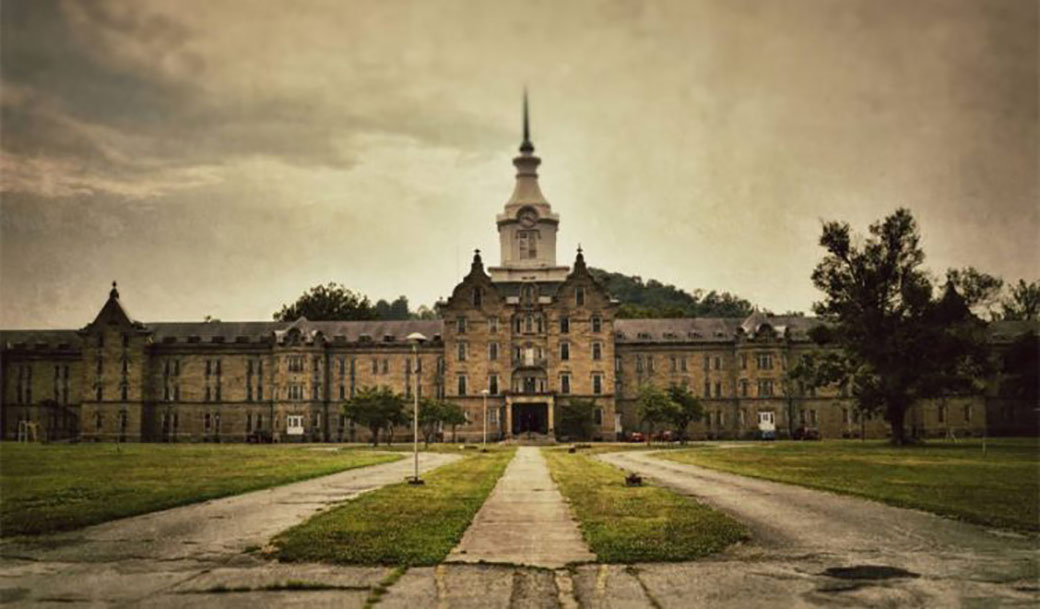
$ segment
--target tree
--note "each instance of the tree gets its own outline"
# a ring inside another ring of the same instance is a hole
[[[674,286],[665,284],[653,279],[645,281],[640,277],[608,272],[601,269],[589,268],[590,272],[597,281],[604,286],[609,293],[621,303],[617,314],[618,318],[674,318],[704,316],[731,317],[745,317],[753,311],[751,303],[734,295],[724,292],[695,290],[692,294]]]
[[[1021,279],[1012,287],[1010,293],[1001,303],[1002,309],[1001,318],[1007,320],[1022,320],[1035,321],[1040,320],[1040,280],[1028,283]]]
[[[826,222],[819,244],[828,252],[812,273],[813,284],[825,294],[824,300],[814,305],[815,312],[831,324],[826,333],[837,349],[826,358],[834,379],[848,386],[861,411],[881,411],[890,425],[894,444],[905,444],[904,422],[908,409],[919,400],[943,396],[947,391],[965,387],[965,381],[981,364],[974,343],[978,338],[977,323],[950,281],[943,299],[933,302],[931,282],[921,267],[924,260],[917,224],[908,209],[901,209],[869,227],[869,236],[859,245],[854,245],[848,223]]]
[[[673,385],[668,388],[668,397],[677,407],[670,410],[671,420],[679,435],[680,442],[685,444],[687,440],[687,429],[690,423],[701,420],[704,410],[700,400],[685,386]]]
[[[657,424],[673,421],[677,415],[675,411],[679,409],[679,405],[672,401],[668,393],[648,384],[641,388],[638,400],[638,410],[641,421],[648,429],[647,444],[652,440],[654,429]]]
[[[342,411],[344,415],[358,424],[369,428],[372,437],[373,446],[378,446],[380,432],[385,429],[389,431],[396,424],[400,424],[407,419],[404,410],[404,399],[387,388],[364,387],[360,389],[354,397],[343,404]]]
[[[366,296],[355,293],[345,287],[333,282],[327,284],[315,286],[301,296],[291,305],[283,305],[282,309],[274,314],[275,321],[294,321],[301,317],[314,321],[376,320],[375,312]]]
[[[561,435],[581,440],[588,440],[592,437],[595,426],[595,417],[596,405],[594,400],[572,399],[560,406],[560,419],[557,429]]]
[[[457,426],[465,424],[468,420],[465,412],[462,407],[456,404],[448,402],[442,402],[441,404],[443,423],[451,427],[452,433],[452,443],[456,442],[456,436]]]
[[[981,272],[970,266],[963,269],[948,269],[947,274],[947,282],[953,285],[968,307],[977,314],[993,319],[997,316],[993,308],[997,304],[1003,285],[1003,280],[998,277]]]

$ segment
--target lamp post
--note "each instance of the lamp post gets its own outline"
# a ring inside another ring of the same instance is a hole
[[[412,345],[412,350],[414,357],[415,364],[414,368],[415,374],[415,389],[413,393],[413,446],[414,476],[409,480],[409,484],[416,485],[421,485],[424,483],[419,476],[418,453],[418,427],[419,405],[419,390],[420,384],[418,347],[428,339],[420,332],[414,332],[406,338]]]
[[[483,399],[483,440],[482,453],[487,451],[486,443],[487,439],[487,417],[488,413],[487,406],[487,400],[489,393],[489,389],[483,389],[481,392]]]

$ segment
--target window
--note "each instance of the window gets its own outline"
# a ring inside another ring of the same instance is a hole
[[[467,329],[467,320],[465,316],[461,316],[456,319],[457,333],[460,334],[465,334]]]
[[[499,321],[497,317],[488,318],[488,329],[489,333],[498,333],[498,323]]]
[[[491,407],[488,412],[488,420],[490,424],[495,425],[498,423],[498,407]]]
[[[489,375],[488,386],[488,390],[491,395],[497,395],[499,392],[499,380],[498,375]]]
[[[204,414],[204,428],[206,432],[209,432],[211,428],[211,416],[209,413],[205,413],[207,414]]]
[[[286,415],[286,433],[292,435],[302,435],[304,432],[303,422],[304,418],[302,415]]]
[[[722,386],[721,382],[717,381],[716,381],[714,385],[714,394],[716,398],[720,398],[722,395]]]
[[[467,344],[464,342],[459,342],[457,345],[457,360],[461,362],[462,361],[466,361],[466,348]]]
[[[320,359],[317,355],[312,358],[312,371],[315,373],[319,372],[320,366]]]
[[[569,317],[565,316],[561,316],[559,321],[560,329],[560,334],[568,334],[570,325],[569,324]]]
[[[206,402],[210,402],[211,400],[211,389],[208,385],[205,388],[205,396],[204,401]]]
[[[383,359],[382,362],[382,374],[388,374],[389,372],[389,360],[387,359]]]
[[[585,302],[585,291],[584,287],[577,287],[575,293],[575,302],[576,306],[584,306]]]
[[[715,356],[713,362],[715,371],[716,370],[721,370],[721,358],[717,356]]]
[[[570,383],[570,374],[561,374],[560,379],[560,386],[562,394],[569,394],[571,390]]]
[[[758,397],[773,397],[773,381],[769,379],[763,379],[758,381]]]
[[[678,362],[676,357],[674,356],[670,356],[670,371],[674,373],[678,371]]]
[[[459,375],[457,378],[457,395],[461,396],[465,396],[467,393],[467,379],[465,375]]]
[[[641,373],[644,368],[644,361],[642,355],[636,355],[636,369],[637,373]]]
[[[817,410],[815,409],[811,409],[810,412],[810,418],[812,425],[816,426],[818,423]]]
[[[703,370],[705,371],[709,371],[710,369],[710,356],[705,355],[703,358]]]
[[[757,357],[757,365],[758,369],[763,370],[769,370],[773,368],[773,357],[771,353],[758,353],[756,357]]]
[[[593,388],[593,394],[597,394],[597,395],[602,393],[602,374],[592,374]]]
[[[482,303],[483,289],[478,287],[473,289],[472,296],[472,302],[474,307],[481,307]]]
[[[647,370],[651,373],[655,372],[654,371],[654,361],[653,356],[647,356],[647,361],[646,359],[647,366]]]
[[[687,357],[683,356],[680,361],[680,365],[681,371],[686,372],[688,368],[687,367]]]
[[[372,368],[372,374],[378,374],[378,360],[374,358],[371,360]]]
[[[603,408],[596,408],[594,411],[594,421],[596,425],[602,425],[603,421]]]
[[[743,371],[747,369],[747,365],[748,359],[746,354],[741,354],[740,357],[740,367]]]
[[[602,359],[602,344],[598,342],[592,343],[592,358],[594,361],[598,361]]]
[[[560,345],[560,361],[568,361],[570,358],[570,346],[568,342],[562,342]]]
[[[622,370],[622,358],[619,356],[615,356],[615,372],[621,372]]]
[[[518,239],[519,257],[521,260],[537,258],[537,249],[536,244],[538,235],[538,231],[519,231],[517,234]]]
[[[498,361],[499,344],[496,342],[492,342],[488,344],[488,359],[491,361]]]
[[[593,333],[600,333],[602,326],[602,319],[598,316],[593,316],[591,320],[592,330]]]
[[[289,372],[303,372],[304,365],[302,356],[293,356],[288,359],[288,368]],[[220,374],[219,365],[219,359],[217,365],[217,374]],[[207,371],[209,368],[207,360]]]
[[[711,398],[711,382],[705,379],[704,383],[703,394],[705,398]]]
[[[740,389],[740,397],[748,397],[749,393],[749,381],[746,379],[740,379],[739,383]]]
[[[311,399],[316,401],[320,399],[320,386],[315,383],[312,387],[312,397]]]

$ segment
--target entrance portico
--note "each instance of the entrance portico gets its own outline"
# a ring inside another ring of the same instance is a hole
[[[525,433],[533,433],[544,434],[554,436],[554,395],[549,393],[529,394],[506,395],[505,435],[507,439]]]

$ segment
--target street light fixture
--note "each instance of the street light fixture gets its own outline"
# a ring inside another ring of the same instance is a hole
[[[418,332],[414,332],[406,338],[412,345],[412,350],[414,357],[415,364],[414,368],[415,374],[415,389],[413,393],[413,446],[414,476],[409,479],[409,484],[416,485],[421,485],[425,482],[419,478],[418,452],[418,429],[419,407],[420,367],[419,362],[418,347],[427,340],[427,337]]]
[[[481,392],[483,399],[483,441],[482,452],[487,452],[487,419],[488,413],[487,404],[487,400],[489,393],[489,389],[483,389]]]

